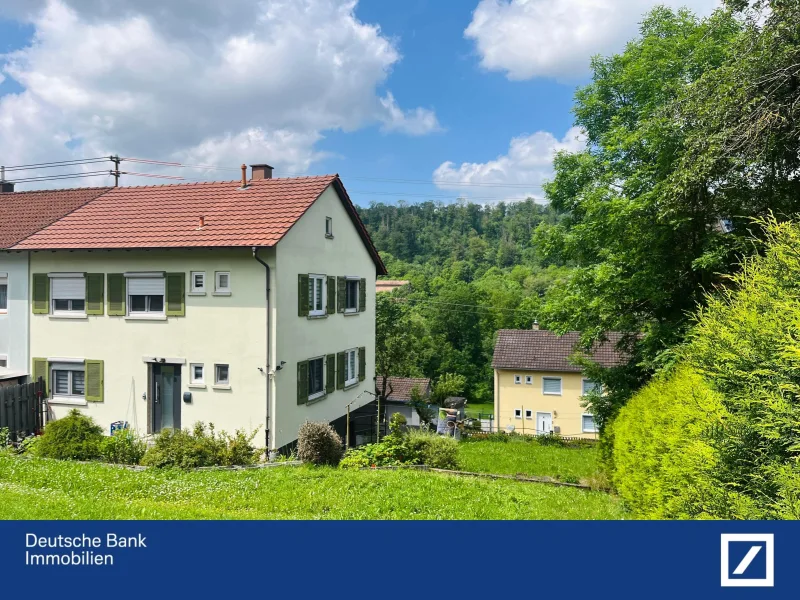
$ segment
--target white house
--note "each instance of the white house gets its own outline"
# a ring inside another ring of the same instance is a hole
[[[298,427],[307,420],[332,422],[346,413],[346,406],[369,402],[374,383],[375,315],[374,293],[376,276],[386,271],[338,176],[272,179],[272,167],[254,164],[251,179],[243,181],[113,188],[13,247],[30,253],[30,352],[33,376],[43,375],[49,380],[51,414],[57,419],[76,406],[108,430],[113,422],[124,421],[143,435],[204,421],[226,431],[262,429],[256,440],[274,450],[296,441]]]

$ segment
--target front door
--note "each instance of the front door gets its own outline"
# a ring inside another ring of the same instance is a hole
[[[152,364],[151,380],[152,418],[152,432],[157,433],[164,429],[180,429],[181,425],[181,404],[180,400],[181,380],[180,367],[175,365]]]
[[[537,435],[542,435],[547,434],[552,432],[552,414],[550,413],[536,412]]]

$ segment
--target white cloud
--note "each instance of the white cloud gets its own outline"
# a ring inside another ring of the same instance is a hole
[[[561,80],[571,80],[588,73],[590,57],[598,53],[606,55],[622,49],[627,41],[635,36],[643,14],[659,4],[675,8],[686,6],[701,15],[709,14],[720,4],[719,0],[481,0],[474,12],[472,20],[464,33],[467,38],[474,41],[483,67],[488,70],[505,72],[510,80],[522,80],[537,77],[551,77]]]
[[[551,133],[544,131],[512,138],[508,153],[484,163],[464,163],[457,165],[450,161],[441,164],[433,173],[433,178],[439,188],[459,191],[464,197],[485,200],[516,200],[532,197],[541,200],[543,196],[541,185],[553,176],[553,156],[560,151],[576,152],[585,148],[586,140],[585,136],[579,128],[573,127],[559,140]]]
[[[375,124],[387,131],[420,135],[439,128],[434,112],[424,108],[400,109],[390,92],[378,92],[401,57],[394,42],[381,33],[379,26],[358,21],[354,13],[356,0],[273,0],[268,2],[201,0],[141,0],[123,6],[103,0],[55,0],[20,2],[15,0],[0,8],[0,12],[31,23],[35,31],[31,45],[0,57],[0,75],[16,80],[24,91],[0,97],[0,162],[8,165],[116,153],[123,155],[228,165],[244,162],[268,162],[284,172],[303,172],[324,155],[315,148],[327,130],[353,130]]]

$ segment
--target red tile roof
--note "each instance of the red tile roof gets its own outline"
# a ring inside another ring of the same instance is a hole
[[[39,232],[31,235],[14,246],[16,250],[165,248],[208,247],[262,247],[275,245],[289,230],[329,185],[333,185],[375,262],[379,274],[385,274],[385,268],[337,174],[311,177],[251,180],[243,190],[239,181],[111,188],[88,203]],[[200,217],[204,217],[204,227],[199,226]]]
[[[585,354],[580,346],[580,332],[568,332],[561,336],[547,330],[499,330],[492,365],[496,369],[517,369],[524,370],[581,372],[582,368],[571,363],[570,358],[577,353]],[[627,360],[626,354],[617,347],[623,335],[616,332],[607,332],[607,341],[595,344],[589,355],[593,361],[605,367],[619,366]]]
[[[0,248],[9,248],[83,205],[103,194],[111,188],[91,188],[0,193]]]
[[[423,398],[427,397],[430,393],[431,380],[428,378],[409,378],[389,377],[387,380],[387,388],[393,391],[387,396],[387,400],[393,401],[406,402],[411,399],[411,392],[416,386]]]

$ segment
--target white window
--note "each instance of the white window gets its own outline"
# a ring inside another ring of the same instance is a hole
[[[562,379],[559,377],[543,377],[543,386],[542,390],[544,395],[562,395]]]
[[[50,274],[51,296],[51,313],[54,315],[86,315],[85,304],[86,284],[85,277],[81,274]]]
[[[190,276],[191,286],[191,293],[205,293],[205,272],[191,272],[191,278]]]
[[[594,418],[593,414],[582,414],[582,432],[587,433],[596,433],[598,430]]]
[[[163,273],[143,273],[141,274],[126,274],[128,305],[128,316],[158,316],[165,315],[165,278]]]
[[[582,379],[582,394],[586,395],[593,392],[602,392],[602,387],[599,383],[586,379]]]
[[[515,375],[514,378],[514,383],[517,384],[521,384],[522,382],[522,377],[519,375]]]
[[[8,279],[7,274],[3,273],[4,274],[0,274],[0,313],[6,313],[8,309]]]
[[[204,384],[204,365],[201,363],[190,363],[190,380],[191,384],[195,384],[200,385]]]
[[[229,364],[215,364],[215,385],[230,385],[229,368]]]
[[[528,419],[532,419],[533,417],[532,410],[528,409],[526,409],[525,412],[525,418]]]
[[[215,293],[220,294],[230,294],[231,290],[230,272],[220,271],[215,273]]]
[[[308,382],[309,400],[311,400],[324,396],[325,392],[324,382],[325,378],[325,361],[322,356],[308,361]]]
[[[80,401],[85,400],[85,372],[83,363],[59,363],[55,362],[51,364],[50,379],[54,400]]]
[[[345,312],[357,312],[359,309],[359,279],[357,278],[348,277],[346,281],[346,293]]]
[[[345,386],[349,386],[358,382],[358,362],[357,357],[358,349],[353,349],[345,352]]]
[[[526,376],[525,378],[525,382],[527,385],[531,385],[533,382],[533,377],[531,376]]]
[[[514,409],[514,415],[516,419],[521,419],[522,417],[522,409]]]
[[[326,314],[326,275],[309,275],[308,279],[309,283],[309,316],[320,316]]]
[[[332,226],[332,218],[330,217],[326,217],[325,227],[325,231],[326,237],[333,237]]]

